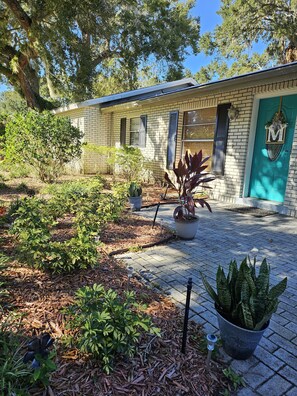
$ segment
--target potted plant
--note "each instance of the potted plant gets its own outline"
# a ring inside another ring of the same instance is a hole
[[[173,163],[173,170],[175,177],[175,183],[171,180],[167,171],[165,174],[165,181],[178,192],[180,205],[174,210],[173,217],[175,221],[177,235],[184,239],[192,239],[195,237],[198,227],[198,217],[195,214],[196,201],[202,207],[206,206],[210,212],[211,211],[211,207],[204,198],[198,198],[194,200],[194,195],[200,185],[203,185],[204,188],[211,188],[205,185],[205,184],[214,180],[214,177],[208,177],[209,173],[203,171],[209,166],[205,164],[210,157],[203,158],[202,150],[198,153],[192,155],[187,151],[183,160],[180,159],[177,166]]]
[[[269,325],[270,318],[277,309],[279,296],[286,290],[287,278],[285,278],[276,285],[270,288],[270,268],[265,258],[261,263],[258,276],[256,272],[256,258],[253,265],[248,257],[241,262],[239,269],[235,260],[230,262],[227,278],[224,272],[223,268],[219,265],[216,276],[216,284],[217,292],[212,288],[202,273],[201,274],[203,283],[208,293],[215,303],[220,331],[223,347],[227,354],[236,359],[243,360],[251,356],[256,348],[263,334]]]
[[[131,210],[134,211],[138,211],[141,209],[142,201],[142,187],[136,182],[131,182],[128,190],[129,196],[129,201],[131,206]]]

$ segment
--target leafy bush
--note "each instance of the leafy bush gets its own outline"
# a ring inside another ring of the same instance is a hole
[[[46,201],[35,198],[26,198],[20,202],[16,210],[12,215],[15,219],[11,228],[11,233],[16,235],[19,241],[18,249],[21,256],[23,258],[38,266],[41,265],[37,263],[44,262],[48,253],[49,245],[51,238],[50,229],[55,223],[53,216],[47,211]]]
[[[68,163],[81,155],[81,144],[82,134],[79,129],[71,125],[70,119],[58,117],[49,112],[40,113],[32,110],[26,112],[14,114],[6,126],[6,131],[5,156],[7,161],[11,163],[23,163],[30,166],[37,171],[39,178],[43,181],[49,183],[55,181],[62,172],[64,164]]]
[[[102,191],[103,187],[103,182],[101,178],[97,177],[96,178],[79,180],[76,181],[66,182],[59,184],[53,184],[46,187],[42,191],[43,193],[47,193],[51,194],[53,198],[51,202],[55,210],[59,209],[59,214],[62,210],[63,213],[70,212],[75,212],[78,205],[78,201],[82,198],[86,198],[92,196],[94,197],[99,196]]]
[[[88,144],[87,149],[94,152],[107,157],[107,163],[113,168],[113,172],[118,175],[123,177],[128,183],[134,180],[141,181],[143,174],[146,170],[146,164],[145,159],[140,149],[136,147],[130,146],[124,146],[119,148],[111,147],[99,146],[92,144]]]
[[[69,326],[76,331],[72,341],[84,352],[90,353],[94,357],[100,359],[103,365],[104,370],[109,373],[117,356],[133,356],[142,331],[159,335],[159,329],[153,326],[150,318],[143,313],[139,311],[142,307],[135,302],[135,296],[133,292],[125,292],[124,298],[120,298],[116,292],[111,289],[106,291],[102,285],[96,284],[92,286],[87,286],[80,289],[76,292],[75,304],[68,308],[66,312],[70,315]]]
[[[218,267],[216,279],[217,287],[217,292],[214,291],[202,273],[201,274],[204,285],[211,298],[214,300],[218,312],[229,321],[243,328],[254,330],[261,330],[270,319],[273,313],[276,312],[278,304],[278,297],[286,290],[287,278],[285,278],[276,285],[269,289],[270,283],[270,268],[265,258],[262,262],[257,276],[256,271],[256,259],[252,265],[248,258],[245,258],[240,265],[239,270],[235,260],[230,262],[228,275],[226,276],[222,267]]]

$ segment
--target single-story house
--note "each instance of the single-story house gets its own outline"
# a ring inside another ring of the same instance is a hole
[[[179,159],[188,149],[192,152],[203,150],[204,154],[212,156],[211,171],[216,175],[216,179],[212,184],[212,195],[216,199],[266,208],[297,217],[297,139],[296,126],[297,104],[297,62],[217,81],[199,85],[192,79],[186,79],[76,103],[56,110],[56,114],[67,116],[84,132],[86,141],[104,146],[134,145],[140,147],[145,157],[151,161],[155,174],[162,178],[165,170],[172,168],[173,161]],[[97,154],[85,152],[79,164],[79,170],[83,173],[108,172],[108,167]]]

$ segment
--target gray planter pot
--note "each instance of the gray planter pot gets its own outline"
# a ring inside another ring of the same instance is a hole
[[[198,229],[198,225],[199,217],[196,216],[196,219],[189,221],[183,221],[176,219],[175,220],[175,227],[177,236],[181,238],[186,240],[190,240],[194,238]]]
[[[269,324],[269,321],[266,326],[263,330],[258,331],[252,330],[248,330],[237,326],[233,324],[227,320],[217,312],[217,316],[219,325],[223,348],[227,354],[235,359],[244,360],[248,358],[252,355],[256,348]]]
[[[132,212],[133,211],[140,211],[142,204],[142,196],[137,196],[139,197],[129,197],[129,200]]]

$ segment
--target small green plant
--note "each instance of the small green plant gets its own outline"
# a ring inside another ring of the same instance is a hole
[[[142,194],[142,187],[136,182],[131,182],[129,188],[129,196],[132,197],[140,197]]]
[[[70,317],[69,325],[74,330],[73,341],[83,352],[90,353],[94,358],[98,358],[102,363],[105,372],[110,373],[116,356],[126,356],[130,357],[134,355],[140,336],[143,331],[153,334],[159,335],[159,329],[153,326],[150,318],[141,311],[142,307],[135,302],[135,294],[132,292],[125,292],[122,299],[112,288],[106,291],[102,285],[96,284],[92,286],[87,286],[80,289],[76,292],[75,304],[70,307],[66,311]]]
[[[230,382],[230,383],[232,390],[236,391],[239,387],[244,386],[245,386],[245,382],[241,375],[237,374],[231,367],[227,367],[229,368],[223,369],[223,373],[225,376]]]
[[[261,330],[270,319],[272,315],[277,309],[279,296],[285,291],[287,283],[287,278],[285,278],[276,285],[270,288],[270,268],[265,258],[261,263],[258,276],[256,272],[256,259],[252,265],[248,257],[241,262],[239,269],[235,260],[230,262],[227,277],[221,265],[218,268],[216,277],[217,291],[216,293],[201,272],[202,280],[207,292],[214,301],[217,309],[220,314],[232,323],[244,328],[252,330]]]

